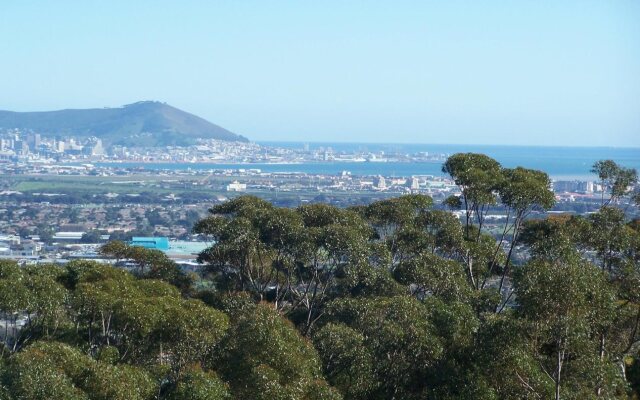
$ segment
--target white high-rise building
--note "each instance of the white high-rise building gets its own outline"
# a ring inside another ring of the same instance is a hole
[[[101,139],[96,139],[95,143],[94,144],[91,149],[91,155],[96,156],[101,156],[105,154],[103,146]]]
[[[593,193],[594,191],[594,182],[590,181],[588,181],[586,185],[586,192],[589,193]]]
[[[414,177],[412,177],[410,183],[410,188],[413,190],[418,190],[420,187],[420,183],[418,178]]]

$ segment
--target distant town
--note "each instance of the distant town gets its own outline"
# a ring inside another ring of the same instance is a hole
[[[0,173],[4,178],[0,185],[0,258],[9,258],[28,263],[50,261],[62,262],[76,258],[96,258],[98,246],[110,239],[118,238],[155,247],[156,238],[162,238],[160,249],[182,265],[195,265],[197,255],[207,244],[191,232],[192,225],[204,215],[210,206],[242,194],[251,194],[269,199],[278,205],[295,207],[307,203],[324,202],[340,206],[364,204],[377,200],[409,193],[428,194],[439,204],[450,195],[459,195],[459,189],[452,180],[442,175],[355,175],[346,169],[336,174],[293,172],[268,172],[252,167],[251,163],[354,162],[426,162],[441,163],[448,155],[422,152],[414,154],[334,151],[329,147],[310,150],[308,145],[300,148],[271,147],[253,143],[198,139],[198,144],[186,147],[148,148],[131,148],[115,145],[107,149],[99,138],[43,138],[37,133],[6,129],[0,136]],[[551,212],[588,213],[598,209],[603,187],[596,181],[557,180],[552,183],[557,203]],[[166,163],[168,167],[150,168],[125,166],[125,162]],[[207,168],[172,169],[170,163],[205,163]],[[488,220],[498,229],[504,215],[497,207]],[[216,168],[215,163],[246,163],[242,168]]]
[[[0,161],[8,161],[20,163],[43,163],[48,164],[58,162],[66,163],[89,162],[153,162],[158,163],[171,162],[212,163],[293,163],[316,162],[443,162],[448,154],[430,154],[426,152],[418,152],[410,154],[399,152],[392,153],[361,151],[336,151],[330,147],[322,147],[311,150],[308,144],[298,148],[290,148],[260,145],[256,143],[210,139],[197,139],[195,144],[190,146],[140,147],[129,147],[116,144],[107,147],[98,137],[74,137],[62,136],[55,138],[45,138],[40,133],[22,131],[18,129],[5,129],[0,132]]]

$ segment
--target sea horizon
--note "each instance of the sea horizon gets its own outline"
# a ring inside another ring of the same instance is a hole
[[[334,152],[368,152],[377,153],[383,151],[387,154],[425,152],[442,158],[458,152],[480,152],[494,158],[505,167],[512,168],[518,166],[545,171],[553,180],[598,180],[590,171],[594,162],[604,159],[611,159],[626,167],[640,169],[640,149],[632,148],[597,147],[482,145],[459,145],[370,143],[322,142],[277,142],[278,147],[302,149],[307,143],[310,151],[331,147]],[[348,170],[352,175],[367,176],[377,175],[406,177],[418,175],[446,176],[441,170],[442,161],[420,162],[392,161],[378,162],[323,161],[258,163],[244,162],[231,163],[227,162],[194,162],[146,161],[144,162],[116,162],[119,166],[127,168],[141,167],[152,170],[167,169],[192,169],[197,170],[220,169],[246,169],[253,168],[272,173],[300,173],[336,175]],[[113,165],[113,162],[99,162],[94,165],[102,166]],[[275,142],[255,142],[267,146],[274,146]]]
[[[309,141],[295,140],[250,140],[250,142],[265,145],[270,145],[277,144],[283,147],[288,147],[288,145],[299,144],[303,145],[305,144],[323,146],[332,144],[341,146],[349,145],[396,146],[436,146],[459,147],[511,147],[534,148],[564,148],[603,149],[618,149],[635,150],[640,151],[640,145],[634,145],[630,146],[624,145],[561,145],[539,144],[505,144],[483,143],[439,143],[417,142],[384,142],[336,141],[308,140]]]

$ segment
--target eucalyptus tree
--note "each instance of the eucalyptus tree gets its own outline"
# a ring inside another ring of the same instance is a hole
[[[17,320],[19,313],[23,312],[29,307],[30,299],[30,293],[25,283],[26,277],[23,269],[16,263],[12,261],[0,260],[0,311],[2,312],[4,323],[2,354],[9,350],[14,350],[18,347],[20,331],[17,326]]]
[[[613,282],[617,289],[618,299],[618,310],[615,323],[608,335],[609,339],[607,349],[610,353],[616,355],[626,378],[634,388],[636,396],[640,395],[640,359],[639,355],[640,345],[640,290],[640,264],[637,259],[629,257],[623,261]],[[635,231],[630,248],[640,249],[640,238]]]
[[[110,240],[98,249],[98,253],[104,256],[109,257],[115,258],[117,262],[127,258],[127,254],[129,247],[125,242],[118,240]]]
[[[0,309],[5,315],[4,344],[3,351],[9,349],[16,351],[26,343],[39,338],[49,338],[55,335],[62,326],[69,321],[66,314],[66,307],[69,293],[67,289],[57,281],[63,272],[61,268],[51,265],[44,265],[25,267],[20,267],[14,262],[1,261],[0,266]],[[20,317],[25,318],[25,324],[18,329],[17,321]],[[11,332],[8,331],[11,324]]]
[[[213,241],[212,246],[201,253],[199,259],[209,264],[209,270],[216,274],[219,289],[247,291],[253,294],[258,301],[270,300],[275,308],[284,312],[299,324],[303,333],[307,334],[322,313],[322,306],[330,296],[338,271],[369,262],[371,227],[355,212],[324,205],[306,205],[295,209],[277,208],[250,197],[240,197],[231,201],[236,204],[214,207],[213,214],[196,224],[196,232],[208,235]]]
[[[173,261],[162,251],[155,249],[149,249],[139,246],[133,246],[120,241],[109,241],[98,249],[99,253],[104,256],[114,258],[117,262],[121,260],[127,260],[137,266],[139,275],[145,278],[165,280],[179,288],[184,292],[188,292],[191,288],[192,281],[189,276],[182,272],[179,266]]]
[[[346,399],[369,399],[372,391],[380,384],[375,380],[374,369],[374,357],[370,350],[365,343],[365,335],[342,323],[328,323],[315,333],[313,337],[313,342],[318,352],[322,362],[324,375],[330,384],[339,389]]]
[[[221,380],[215,372],[209,371],[204,371],[199,369],[195,369],[186,373],[169,393],[166,397],[170,400],[220,400],[231,399],[232,397],[227,384]]]
[[[633,229],[619,220],[622,211],[606,206],[600,211],[587,217],[561,216],[527,222],[523,235],[523,242],[528,245],[531,256],[536,262],[553,263],[559,260],[568,260],[572,263],[598,262],[602,277],[608,282],[607,293],[614,292],[616,297],[611,300],[612,314],[598,319],[592,323],[595,337],[591,344],[592,348],[585,353],[594,357],[598,365],[608,367],[608,372],[598,369],[601,377],[593,377],[594,381],[606,379],[603,376],[613,374],[613,379],[625,378],[625,360],[633,357],[640,343],[638,336],[638,326],[640,322],[640,299],[637,288],[640,283],[640,274],[637,263],[632,257],[635,234]],[[610,362],[618,364],[615,371],[611,373]],[[597,228],[593,221],[598,221]]]
[[[631,246],[631,242],[634,232],[626,223],[624,213],[621,209],[609,206],[602,206],[598,212],[590,215],[586,218],[588,225],[584,232],[583,241],[586,245],[595,251],[603,269],[611,274],[615,273],[629,253]]]
[[[637,352],[640,347],[639,329],[640,319],[640,297],[637,292],[640,282],[640,236],[637,223],[632,222],[628,223],[625,219],[624,211],[609,204],[601,207],[599,211],[584,218],[587,227],[581,243],[594,252],[594,256],[589,255],[597,262],[617,292],[616,312],[614,324],[602,333],[600,350],[601,358],[605,357],[605,352],[615,358],[621,366],[621,370],[630,369],[625,366],[629,359],[638,359]]]
[[[116,348],[120,360],[141,364],[158,361],[170,367],[168,379],[175,382],[188,366],[203,363],[224,333],[228,325],[228,319],[222,312],[207,306],[199,300],[183,298],[177,287],[163,281],[147,279],[138,279],[125,271],[101,264],[86,264],[68,266],[69,271],[76,271],[72,284],[71,316],[76,322],[78,334],[86,340],[92,350],[110,346]]]
[[[95,360],[68,345],[54,342],[39,342],[9,358],[9,367],[4,378],[11,393],[18,399],[79,399],[104,400],[111,399],[118,400],[135,399],[140,400],[153,399],[157,391],[154,379],[145,370],[127,365],[110,365]]]
[[[29,292],[29,303],[26,310],[28,321],[28,328],[32,330],[36,330],[45,338],[49,338],[56,335],[58,329],[69,322],[66,309],[69,298],[69,291],[59,282],[64,270],[58,266],[52,265],[39,265],[25,268],[26,275],[25,284]]]
[[[429,311],[421,302],[411,296],[396,296],[392,297],[366,297],[338,299],[331,304],[326,321],[348,327],[352,330],[341,329],[338,333],[344,336],[340,340],[357,341],[363,359],[372,358],[372,381],[361,382],[361,386],[357,389],[359,396],[371,399],[410,399],[425,398],[429,383],[427,379],[432,368],[443,355],[443,342],[437,334],[436,329],[429,319]],[[320,357],[326,361],[325,369],[332,369],[328,352],[333,350],[322,345],[324,352]],[[334,329],[325,327],[318,332],[319,340],[328,333],[325,329]],[[349,366],[347,361],[343,360],[343,365]],[[348,377],[343,375],[340,382]],[[353,334],[358,332],[361,336]]]
[[[71,303],[73,312],[72,317],[76,323],[76,329],[81,336],[85,336],[88,343],[93,346],[101,344],[110,345],[115,337],[113,330],[113,321],[119,302],[127,302],[135,296],[135,282],[133,276],[125,271],[94,263],[75,263],[67,266],[69,273],[75,276],[71,282],[72,288]]]
[[[260,245],[265,249],[265,257],[258,253],[259,262],[269,269],[270,274],[267,278],[267,282],[275,282],[272,286],[273,298],[276,308],[282,308],[287,297],[295,296],[298,285],[307,286],[302,282],[298,282],[304,279],[300,272],[300,261],[305,259],[310,248],[309,237],[306,232],[302,216],[296,210],[285,208],[273,208],[258,215],[255,224],[258,228]]]
[[[417,253],[428,252],[449,259],[460,259],[460,253],[463,252],[465,247],[463,230],[459,218],[449,212],[442,210],[429,210],[421,215],[418,222],[420,229],[426,233],[428,238],[426,242],[424,242],[425,248]]]
[[[444,202],[455,208],[463,207],[464,211],[464,237],[466,242],[472,245],[460,254],[463,260],[471,286],[477,289],[481,286],[477,278],[480,274],[476,270],[486,271],[486,264],[477,262],[472,251],[483,253],[486,247],[487,240],[483,238],[483,229],[485,222],[485,218],[490,207],[497,204],[497,193],[504,179],[501,165],[495,160],[483,154],[469,153],[458,153],[449,157],[442,166],[442,172],[449,174],[459,188],[461,193],[460,197],[451,197]]]
[[[381,200],[372,203],[362,209],[364,216],[369,220],[379,236],[383,239],[393,234],[396,230],[413,223],[420,213],[429,209],[433,205],[433,200],[429,196],[417,194],[411,194],[389,199]]]
[[[158,313],[159,318],[149,339],[158,349],[159,358],[165,357],[171,367],[171,373],[168,378],[174,381],[179,381],[187,370],[193,366],[202,367],[211,356],[214,350],[225,334],[229,324],[227,315],[218,310],[207,306],[199,300],[192,299],[188,300],[177,297],[166,296],[156,299],[159,309]]]
[[[470,366],[469,379],[460,383],[461,388],[455,387],[451,388],[450,392],[472,393],[477,386],[485,390],[483,395],[476,398],[515,400],[524,399],[549,399],[554,397],[555,389],[554,381],[550,376],[541,366],[536,342],[531,340],[529,336],[531,330],[528,322],[518,318],[514,318],[509,312],[499,314],[488,314],[480,325],[475,337],[475,346],[470,352],[472,356],[472,361]],[[460,378],[452,380],[457,383]]]
[[[229,290],[236,290],[249,291],[256,296],[258,300],[263,300],[272,287],[276,286],[280,277],[275,263],[272,262],[274,254],[262,240],[260,221],[262,221],[264,214],[273,210],[273,206],[269,203],[251,196],[242,196],[217,206],[210,209],[210,215],[197,223],[194,227],[194,233],[205,235],[212,241],[212,246],[200,253],[198,260],[207,264],[209,270],[222,280],[218,283]]]
[[[395,198],[377,201],[370,204],[362,209],[364,215],[374,229],[375,233],[380,240],[386,244],[391,256],[391,268],[393,268],[401,257],[399,238],[407,234],[415,231],[416,223],[420,215],[431,207],[433,202],[429,196],[416,194],[406,195]]]
[[[423,213],[418,221],[419,233],[408,237],[408,247],[415,250],[415,255],[420,258],[430,254],[439,256],[445,259],[454,261],[460,264],[460,270],[465,272],[469,288],[479,291],[484,280],[493,264],[503,262],[505,253],[496,248],[496,239],[491,235],[483,232],[471,234],[471,239],[466,239],[459,218],[448,212],[441,210],[430,210]],[[478,227],[472,225],[471,230],[475,231]]]
[[[408,286],[410,293],[423,299],[429,296],[434,296],[449,301],[468,301],[472,298],[471,289],[469,286],[464,272],[456,261],[448,260],[432,254],[427,254],[422,257],[406,261],[400,264],[394,272],[395,278],[401,283]]]
[[[592,167],[591,172],[597,175],[602,186],[602,204],[606,205],[613,202],[615,203],[629,192],[629,188],[638,183],[638,175],[636,170],[632,168],[627,168],[619,165],[612,160],[598,160]],[[608,192],[609,198],[605,200],[605,196]]]
[[[165,253],[160,250],[154,249],[148,249],[141,246],[127,246],[126,253],[126,258],[130,260],[137,265],[140,275],[143,276],[148,273],[153,269],[160,269],[172,262],[168,258]]]
[[[159,360],[170,367],[168,379],[174,381],[179,378],[188,365],[202,364],[224,333],[228,325],[228,319],[222,312],[206,306],[199,300],[187,300],[182,298],[179,293],[165,283],[149,281],[139,281],[144,283],[144,287],[136,287],[133,297],[116,303],[113,315],[112,328],[114,335],[112,342],[120,349],[121,359],[132,362],[142,363]]]
[[[232,313],[231,326],[216,351],[216,355],[211,361],[211,367],[217,368],[222,378],[229,382],[232,391],[237,398],[265,399],[286,399],[290,400],[316,398],[337,399],[341,398],[338,392],[328,386],[322,377],[319,358],[316,351],[310,343],[298,333],[294,326],[270,306],[259,304],[235,309]],[[319,398],[317,392],[323,395]]]
[[[495,160],[483,154],[471,153],[456,153],[448,158],[442,166],[442,172],[449,174],[461,191],[461,204],[465,212],[465,236],[468,240],[472,235],[471,228],[475,221],[478,228],[475,232],[479,235],[482,230],[486,214],[490,206],[496,204],[497,200],[496,193],[503,179],[501,165]]]
[[[512,256],[522,230],[522,224],[533,211],[539,210],[544,211],[549,209],[555,204],[555,197],[551,189],[551,183],[547,174],[541,171],[533,170],[518,167],[513,169],[502,169],[503,179],[499,186],[498,191],[501,203],[506,209],[506,218],[505,227],[497,247],[501,248],[505,235],[510,234],[509,247],[502,271],[499,288],[501,294],[505,279],[509,275]],[[494,260],[482,285],[484,287],[488,277],[493,272]]]
[[[75,385],[73,380],[46,352],[38,351],[44,346],[40,345],[15,354],[9,361],[2,378],[9,392],[16,398],[28,400],[53,399],[66,400],[88,400],[89,396],[80,388]]]
[[[518,301],[517,314],[529,323],[529,336],[536,349],[536,356],[540,363],[540,367],[554,385],[554,394],[556,399],[563,397],[563,393],[573,393],[605,395],[612,398],[620,396],[624,389],[620,375],[615,373],[618,368],[613,360],[605,355],[602,346],[603,334],[612,323],[615,313],[615,293],[610,286],[604,273],[593,265],[574,257],[554,262],[533,260],[517,271],[515,278],[515,290]]]
[[[288,275],[287,280],[290,296],[289,310],[294,314],[299,307],[304,311],[301,323],[301,331],[305,336],[324,312],[324,305],[333,296],[338,273],[353,275],[353,270],[367,265],[371,260],[369,239],[372,233],[371,229],[358,214],[350,210],[342,210],[326,205],[305,205],[296,210],[303,220],[304,228],[300,234],[304,239],[298,242],[302,246],[296,254],[293,275]]]

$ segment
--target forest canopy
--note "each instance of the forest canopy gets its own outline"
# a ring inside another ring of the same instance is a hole
[[[437,205],[427,195],[411,194],[349,208],[338,208],[321,203],[283,209],[256,197],[241,196],[211,208],[208,216],[197,223],[193,229],[213,244],[200,254],[198,273],[186,273],[163,253],[114,240],[101,247],[101,254],[115,263],[126,261],[127,269],[78,259],[63,265],[21,265],[0,259],[0,311],[3,321],[0,366],[0,399],[278,399],[297,400],[346,399],[638,399],[640,389],[640,221],[629,218],[637,204],[637,173],[606,159],[593,165],[604,187],[600,211],[586,216],[545,214],[556,202],[547,174],[521,167],[505,168],[485,154],[462,153],[451,156],[443,166],[461,192]],[[486,218],[498,208],[505,216],[497,226]]]

